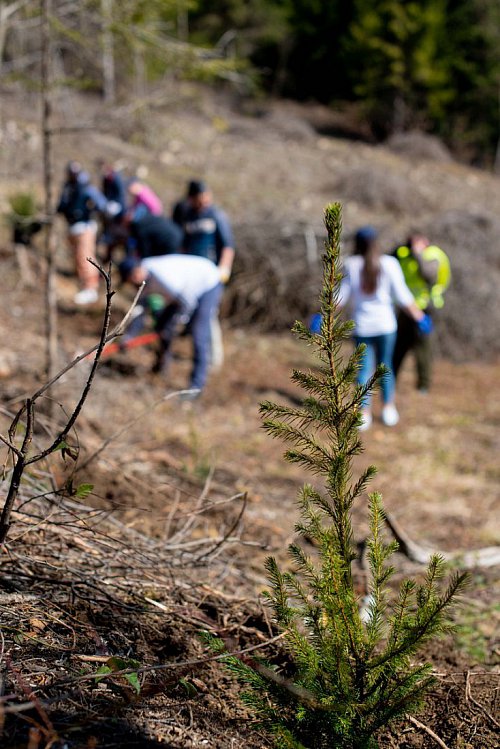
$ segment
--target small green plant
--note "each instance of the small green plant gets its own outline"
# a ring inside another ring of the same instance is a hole
[[[22,192],[13,194],[8,199],[11,210],[9,217],[10,221],[13,222],[28,221],[33,219],[37,213],[37,207],[34,195],[31,193]]]
[[[99,668],[96,673],[102,677],[109,676],[116,674],[115,679],[119,682],[120,678],[126,682],[127,686],[132,687],[136,694],[140,694],[141,686],[139,679],[139,675],[136,669],[140,668],[140,662],[134,659],[115,656],[111,656],[104,665]],[[96,684],[102,679],[96,677]],[[122,673],[124,671],[127,673]]]
[[[21,244],[30,245],[32,237],[41,230],[43,223],[39,216],[35,196],[29,192],[21,192],[10,195],[9,199],[10,211],[4,215],[4,220],[11,229],[13,240],[16,244]]]
[[[288,461],[302,465],[324,480],[322,492],[306,484],[299,497],[301,518],[296,531],[316,544],[317,556],[309,557],[297,542],[288,548],[293,565],[291,571],[282,571],[273,557],[266,561],[271,590],[266,593],[287,650],[288,662],[285,674],[265,662],[227,655],[224,660],[246,687],[244,698],[265,728],[275,736],[276,747],[300,749],[366,749],[377,746],[375,733],[394,719],[419,706],[432,680],[430,665],[413,662],[415,653],[428,639],[450,629],[450,609],[465,582],[465,574],[453,574],[444,592],[439,592],[444,560],[433,556],[422,583],[404,580],[397,595],[391,596],[388,583],[394,570],[388,561],[397,548],[396,542],[386,543],[382,537],[383,513],[380,494],[370,494],[371,533],[367,543],[370,574],[369,606],[362,617],[352,569],[355,556],[351,509],[376,471],[370,465],[356,481],[352,476],[352,457],[363,450],[358,430],[362,400],[375,386],[384,372],[381,368],[364,388],[354,384],[364,348],[358,347],[344,365],[340,349],[352,331],[352,323],[341,320],[337,304],[340,279],[339,244],[341,229],[341,206],[335,203],[326,208],[325,221],[328,233],[324,265],[324,282],[321,297],[322,320],[320,334],[312,334],[302,323],[296,323],[294,331],[318,352],[318,371],[293,371],[292,379],[309,394],[298,409],[266,402],[261,405],[266,431],[292,445],[284,455]],[[212,646],[224,653],[223,643],[212,641]]]

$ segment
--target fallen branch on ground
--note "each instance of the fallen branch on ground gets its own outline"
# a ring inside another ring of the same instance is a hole
[[[399,551],[405,555],[410,560],[419,564],[427,564],[433,555],[439,554],[446,562],[455,562],[466,568],[483,567],[490,567],[500,564],[500,547],[489,547],[468,551],[458,551],[452,552],[438,551],[421,545],[412,540],[390,513],[385,509],[385,521],[399,545]]]

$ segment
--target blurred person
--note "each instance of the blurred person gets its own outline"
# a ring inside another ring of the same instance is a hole
[[[221,284],[226,284],[230,278],[235,255],[233,235],[231,225],[224,211],[213,203],[212,195],[205,182],[201,180],[192,180],[188,183],[186,197],[174,206],[173,219],[183,227],[183,251],[188,254],[204,257],[212,261],[218,267]],[[211,364],[215,367],[221,367],[223,360],[223,350],[222,333],[217,308],[211,322]]]
[[[377,232],[373,226],[364,226],[356,232],[353,255],[345,260],[343,277],[339,294],[339,306],[349,306],[349,313],[354,321],[354,340],[356,345],[365,344],[366,348],[357,377],[358,384],[365,385],[379,364],[385,365],[388,371],[381,381],[383,407],[382,412],[382,422],[387,426],[395,426],[399,421],[399,416],[395,403],[395,380],[392,370],[392,360],[397,328],[395,304],[400,305],[424,332],[430,322],[424,312],[418,308],[412,295],[404,280],[400,265],[395,258],[381,252]],[[361,430],[367,430],[372,422],[371,404],[368,396],[363,403]]]
[[[234,257],[234,243],[231,225],[224,211],[213,204],[212,195],[205,183],[200,180],[193,180],[188,183],[187,193],[180,218],[184,232],[183,241],[183,249],[187,254],[196,255],[207,258],[218,266],[221,280],[224,284],[230,279]]]
[[[188,209],[190,205],[187,195],[179,200],[174,204],[172,211],[172,219],[179,227],[184,228],[185,217]],[[188,192],[189,190],[189,184],[188,186]]]
[[[147,215],[163,215],[163,206],[162,202],[156,193],[147,185],[136,177],[134,177],[129,182],[127,186],[127,192],[130,203],[126,213],[126,222],[138,221]]]
[[[82,305],[90,304],[96,302],[98,298],[99,272],[95,266],[88,262],[87,258],[96,259],[97,222],[94,217],[97,212],[106,213],[108,206],[108,202],[102,192],[92,185],[88,173],[83,170],[81,164],[76,161],[70,161],[66,168],[65,179],[56,211],[65,217],[68,227],[68,242],[73,251],[77,276],[81,288],[74,298],[75,303]]]
[[[156,316],[156,330],[159,334],[160,344],[154,371],[166,373],[171,357],[170,350],[172,341],[184,326],[188,325],[193,341],[193,366],[188,387],[195,392],[186,394],[186,398],[193,399],[200,394],[206,383],[210,360],[210,322],[214,313],[218,306],[222,288],[220,282],[218,270],[212,262],[205,258],[180,254],[172,254],[164,256],[151,257],[140,260],[130,257],[120,263],[119,270],[122,280],[138,287],[146,281],[144,293],[148,296],[154,295],[162,298],[163,306]],[[137,318],[133,322],[133,335],[137,331]],[[125,341],[130,334],[126,330]],[[146,315],[146,309],[141,312]]]
[[[113,215],[104,216],[102,231],[97,243],[105,245],[105,252],[104,261],[110,261],[116,247],[124,245],[127,236],[124,224],[124,218],[127,208],[127,195],[125,182],[120,171],[101,158],[97,163],[101,176],[101,190],[108,202],[108,211],[112,207]]]
[[[148,214],[137,220],[133,220],[129,226],[129,238],[127,244],[127,254],[141,258],[171,254],[181,253],[183,233],[180,227],[172,220],[166,217]]]
[[[408,238],[406,244],[397,248],[394,253],[400,264],[406,284],[414,296],[416,305],[434,319],[436,314],[444,305],[444,295],[451,279],[451,275],[449,259],[443,250],[435,245],[431,245],[427,237],[420,233],[413,233]],[[395,376],[397,377],[404,359],[410,350],[414,352],[416,368],[416,386],[420,392],[427,393],[431,385],[432,365],[432,341],[430,336],[422,334],[413,318],[402,309],[398,316],[398,327],[393,359],[393,368]]]

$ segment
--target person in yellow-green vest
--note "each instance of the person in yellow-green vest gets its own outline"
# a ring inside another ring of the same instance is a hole
[[[413,295],[417,306],[432,317],[444,306],[444,296],[451,280],[450,263],[446,254],[441,248],[431,244],[425,236],[419,233],[415,233],[409,236],[406,244],[397,248],[394,253],[401,266],[406,283]],[[393,358],[393,370],[396,378],[407,352],[413,350],[416,363],[417,387],[420,392],[427,392],[431,384],[432,352],[432,340],[430,335],[422,336],[414,320],[401,310],[398,317],[398,329]]]

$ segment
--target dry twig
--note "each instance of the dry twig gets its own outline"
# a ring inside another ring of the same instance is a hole
[[[406,719],[411,723],[421,730],[428,734],[442,749],[449,749],[449,748],[435,732],[427,726],[412,716],[410,715],[406,715]]]

